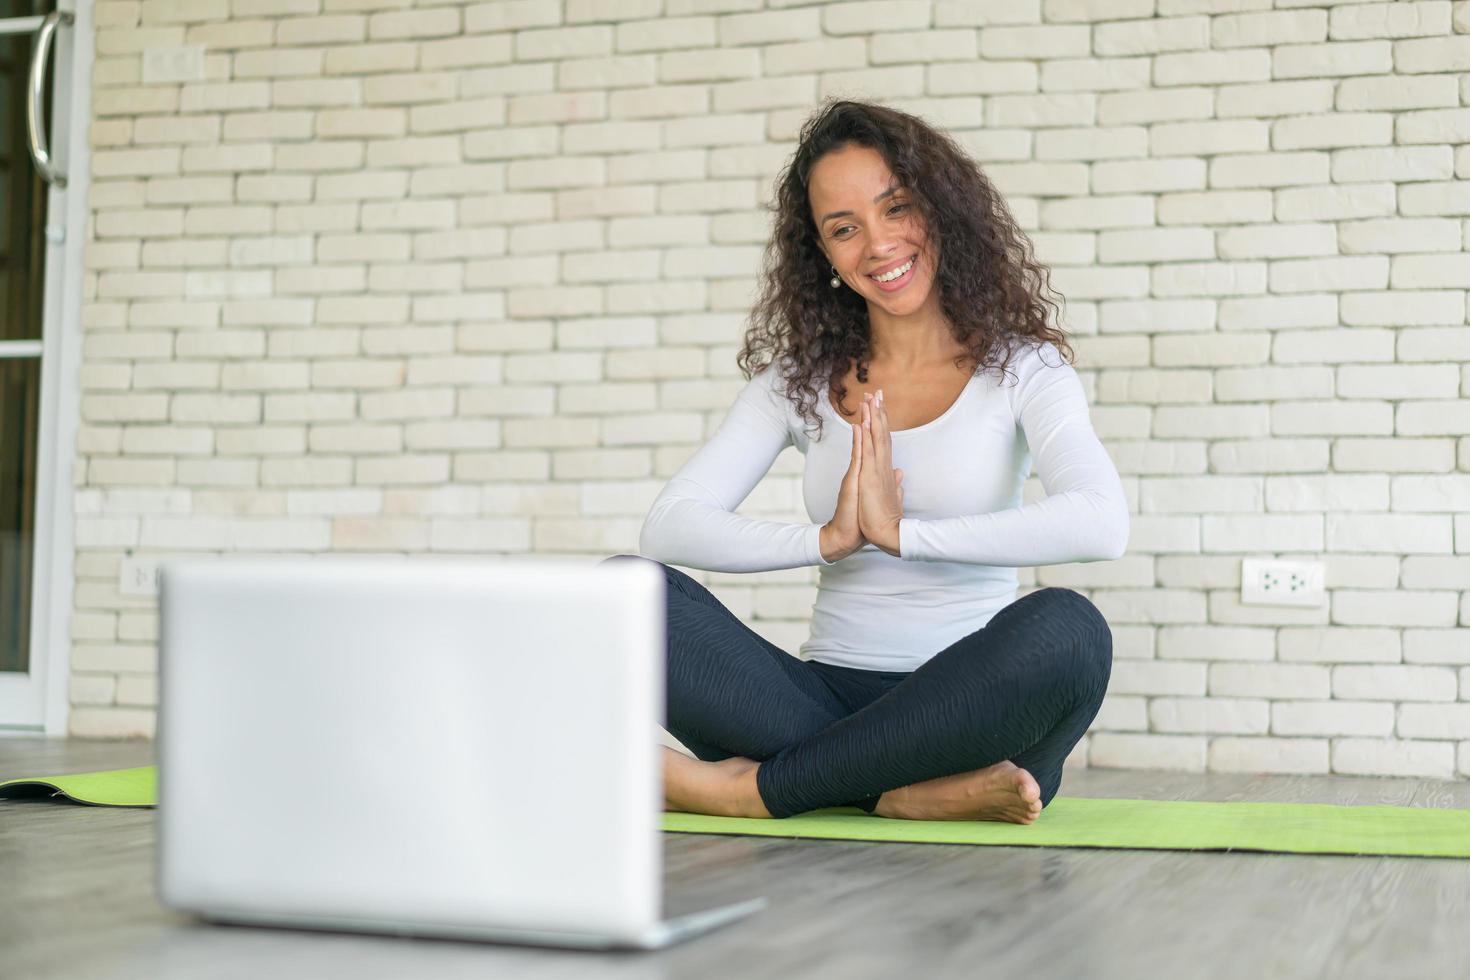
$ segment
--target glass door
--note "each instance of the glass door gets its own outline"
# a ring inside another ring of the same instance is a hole
[[[64,187],[65,180],[50,153],[49,135],[55,131],[52,78],[65,79],[57,70],[57,33],[70,29],[71,14],[55,14],[55,0],[0,0],[0,727],[39,729],[42,705],[37,679],[46,665],[34,662],[45,655],[33,650],[37,602],[36,557],[40,443],[48,278],[48,215],[53,187]]]

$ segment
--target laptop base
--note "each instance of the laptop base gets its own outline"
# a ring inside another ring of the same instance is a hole
[[[295,928],[382,934],[405,937],[430,937],[485,941],[572,949],[662,949],[739,920],[767,906],[767,898],[762,897],[690,913],[659,921],[638,936],[631,938],[591,932],[519,929],[450,923],[420,923],[406,924],[401,921],[305,915],[278,915],[230,909],[207,909],[200,915],[207,921],[220,924]]]

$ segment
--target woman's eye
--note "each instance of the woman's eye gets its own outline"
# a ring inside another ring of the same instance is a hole
[[[893,205],[887,213],[892,214],[902,209],[908,210],[909,206],[906,202]],[[841,237],[842,233],[853,226],[841,226],[832,233],[834,238]]]

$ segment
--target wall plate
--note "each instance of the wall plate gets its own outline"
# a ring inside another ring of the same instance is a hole
[[[1270,559],[1244,559],[1242,563],[1241,603],[1246,604],[1303,606],[1312,607],[1325,605],[1325,564],[1320,561],[1297,561]]]
[[[155,557],[126,557],[121,562],[120,566],[118,590],[121,595],[147,596],[158,594],[158,568],[161,561]]]

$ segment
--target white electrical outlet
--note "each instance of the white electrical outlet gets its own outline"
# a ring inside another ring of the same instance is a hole
[[[199,81],[205,78],[203,61],[205,45],[147,46],[143,52],[141,70],[142,80],[145,85]]]
[[[1295,561],[1268,559],[1244,559],[1242,563],[1242,577],[1241,600],[1242,604],[1313,606],[1322,606],[1325,602],[1325,567],[1322,561]]]
[[[119,575],[119,594],[137,596],[158,595],[158,575],[159,559],[153,557],[147,558],[127,557],[122,560]]]

